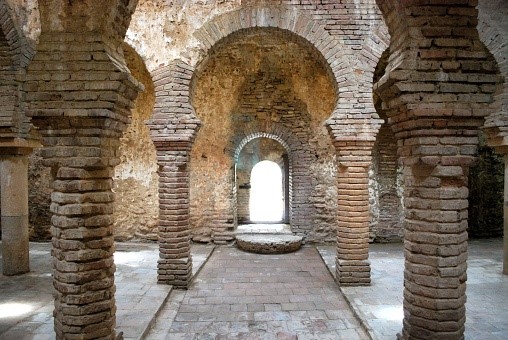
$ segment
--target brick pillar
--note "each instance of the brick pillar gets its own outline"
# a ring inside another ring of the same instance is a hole
[[[192,271],[192,261],[190,253],[189,205],[189,172],[188,167],[190,148],[181,150],[157,150],[157,160],[159,167],[159,240],[158,282],[173,285],[177,287],[186,288],[190,282]]]
[[[473,137],[442,136],[433,138],[429,136],[404,140],[404,146],[399,149],[404,166],[404,201],[406,212],[405,227],[404,318],[402,335],[403,339],[460,339],[464,338],[467,245],[468,171],[474,160],[477,138]],[[419,154],[419,156],[409,156],[410,152]]]
[[[360,286],[359,285],[370,285],[370,264],[368,260],[369,244],[369,223],[370,219],[369,208],[369,177],[368,173],[371,162],[371,152],[374,142],[344,141],[335,143],[338,166],[337,176],[338,188],[338,218],[337,241],[336,274],[336,279],[340,285]]]
[[[108,39],[96,32],[83,32],[78,33],[48,32],[41,34],[37,53],[29,67],[25,87],[28,113],[41,135],[43,147],[41,154],[45,165],[50,167],[53,178],[51,195],[53,276],[55,303],[54,316],[56,339],[115,339],[115,308],[113,217],[113,204],[112,179],[114,168],[119,162],[118,150],[120,137],[128,122],[131,108],[140,86],[121,64],[123,57]]]
[[[504,158],[505,169],[504,180],[505,178],[504,185],[504,236],[503,240],[504,244],[503,271],[503,274],[508,275],[508,155],[505,155]]]
[[[81,131],[56,130],[42,137],[46,147],[42,149],[45,165],[51,166],[53,177],[51,201],[53,258],[55,297],[55,332],[58,339],[77,337],[115,339],[115,292],[114,277],[115,267],[113,259],[114,247],[112,211],[113,207],[112,178],[115,166],[119,161],[115,154],[119,144],[119,139],[98,135],[90,130],[92,136]]]
[[[31,149],[26,149],[17,154],[5,155],[0,155],[1,206],[2,251],[2,267],[3,275],[16,275],[29,272],[29,242],[28,219],[28,158],[25,154],[31,152]]]
[[[158,263],[158,282],[173,285],[180,288],[186,288],[190,282],[192,271],[192,261],[190,253],[189,196],[189,172],[188,168],[191,149],[200,126],[200,121],[196,118],[193,107],[190,103],[190,83],[194,69],[182,61],[176,60],[169,64],[151,72],[156,88],[156,99],[154,107],[154,112],[147,124],[151,132],[151,137],[157,151],[157,160],[159,167],[159,241],[160,257]]]

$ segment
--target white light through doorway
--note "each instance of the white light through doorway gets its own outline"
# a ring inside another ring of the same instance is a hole
[[[249,206],[250,216],[250,220],[254,222],[278,222],[282,221],[283,211],[282,175],[281,169],[276,163],[269,161],[261,161],[254,166],[251,173],[251,184]]]

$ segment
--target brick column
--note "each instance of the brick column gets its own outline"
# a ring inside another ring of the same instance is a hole
[[[190,253],[189,205],[189,172],[188,167],[190,148],[186,149],[157,150],[157,160],[159,167],[159,219],[159,239],[158,282],[170,284],[179,287],[186,288],[190,281],[192,273],[192,261]]]
[[[53,179],[51,200],[53,257],[55,297],[55,331],[58,339],[65,339],[77,336],[85,338],[115,338],[115,292],[114,277],[115,267],[113,259],[114,247],[112,211],[113,207],[112,178],[115,166],[119,161],[116,152],[119,145],[118,136],[112,137],[103,136],[109,131],[105,130],[101,133],[83,130],[74,131],[58,130],[51,132],[47,131],[43,138],[45,146],[42,151],[45,165],[52,166]]]
[[[3,275],[16,275],[29,272],[29,243],[28,220],[28,158],[26,154],[31,152],[31,149],[20,149],[18,154],[0,155],[1,206],[2,251],[2,267]]]
[[[158,282],[173,285],[180,288],[186,288],[190,282],[192,271],[192,261],[190,253],[189,196],[189,172],[188,168],[191,149],[198,130],[200,126],[200,122],[196,117],[189,99],[190,83],[194,69],[181,61],[177,60],[168,65],[160,68],[152,72],[156,93],[156,101],[154,107],[154,112],[147,124],[151,132],[151,136],[157,151],[157,160],[159,167],[159,245]]]
[[[336,278],[339,284],[354,286],[370,284],[370,264],[368,260],[369,244],[369,223],[370,219],[369,206],[369,177],[368,173],[371,162],[371,152],[374,142],[368,141],[345,141],[334,143],[336,148],[338,167],[337,173],[338,191],[338,218],[337,241],[336,274]]]
[[[114,275],[113,203],[112,180],[114,168],[119,162],[118,150],[120,137],[128,122],[131,108],[140,86],[121,64],[123,60],[109,40],[96,32],[65,33],[61,32],[47,32],[41,34],[37,53],[29,67],[25,87],[28,112],[42,137],[43,148],[41,152],[45,166],[51,167],[53,192],[51,196],[53,260],[53,281],[55,301],[54,319],[56,339],[115,339],[115,294]]]
[[[477,141],[476,137],[429,137],[405,139],[402,154],[411,150],[421,155],[403,157],[404,171],[404,201],[406,210],[405,235],[404,307],[405,311],[404,325],[402,335],[404,339],[444,338],[463,339],[465,318],[467,241],[468,175],[469,166],[473,164]]]

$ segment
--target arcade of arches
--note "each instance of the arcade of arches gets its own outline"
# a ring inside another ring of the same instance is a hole
[[[503,232],[503,155],[508,155],[508,27],[504,15],[508,10],[508,2],[501,0],[354,0],[228,0],[224,1],[92,0],[73,1],[0,0],[0,150],[3,275],[17,275],[29,271],[28,240],[52,239],[54,262],[55,332],[60,339],[76,336],[115,338],[113,241],[133,239],[159,241],[158,282],[186,288],[192,274],[191,242],[232,243],[238,224],[250,222],[248,206],[252,167],[267,159],[281,166],[284,210],[281,220],[308,243],[336,243],[337,284],[357,286],[370,285],[369,242],[405,242],[404,339],[437,338],[462,339],[464,331],[467,244],[468,235],[501,236]],[[504,272],[508,274],[508,243],[505,238]]]

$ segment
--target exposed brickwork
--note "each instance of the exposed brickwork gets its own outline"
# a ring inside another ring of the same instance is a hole
[[[39,2],[39,9],[41,22],[42,32],[48,31],[69,32],[90,32],[92,31],[105,33],[109,41],[115,41],[119,43],[123,41],[131,20],[132,15],[137,6],[138,0],[119,0],[109,1],[83,0],[78,2],[58,0],[45,0]]]
[[[242,5],[254,6],[267,5],[273,6],[282,5],[292,8],[294,8],[308,16],[313,20],[321,22],[324,28],[330,35],[340,37],[343,43],[352,49],[360,49],[366,38],[370,35],[372,28],[376,23],[381,22],[381,16],[374,0],[363,0],[359,1],[343,0],[242,0]]]
[[[231,193],[234,163],[233,150],[241,150],[244,137],[262,137],[263,133],[271,134],[276,140],[292,138],[292,142],[288,149],[291,165],[290,216],[293,231],[306,234],[308,240],[335,240],[336,226],[334,216],[336,198],[336,185],[334,175],[334,149],[323,123],[333,109],[335,87],[326,67],[313,59],[316,51],[309,43],[292,33],[274,28],[251,28],[232,33],[215,45],[205,63],[200,66],[194,77],[193,105],[203,124],[194,146],[191,161],[191,223],[199,229],[210,228],[214,229],[214,242],[220,229],[226,231],[235,227],[235,199]],[[332,196],[330,200],[324,200],[325,195]]]
[[[504,78],[504,82],[498,89],[494,98],[495,100],[491,107],[491,114],[486,119],[484,127],[488,137],[489,144],[504,154],[508,153],[506,137],[508,132],[508,55],[508,38],[505,33],[508,31],[508,23],[505,16],[508,12],[508,4],[504,1],[494,0],[492,1],[480,1],[478,4],[478,30],[481,41],[482,41],[496,60],[501,74]]]
[[[323,182],[312,173],[311,167],[313,160],[312,155],[316,155],[320,152],[311,143],[312,135],[316,133],[312,128],[313,123],[311,113],[306,110],[304,104],[295,95],[286,82],[279,80],[279,75],[268,75],[262,71],[258,73],[245,82],[239,99],[240,103],[233,113],[233,135],[237,138],[246,135],[251,138],[255,136],[266,137],[270,136],[286,147],[288,151],[291,188],[290,193],[290,222],[293,232],[304,233],[310,238],[313,226],[320,223],[316,217],[316,206],[311,202],[315,199],[315,183]],[[274,117],[266,121],[259,122],[261,117]],[[259,130],[266,133],[251,133],[252,130]],[[326,134],[323,130],[320,138],[327,138]],[[249,139],[244,138],[240,145]],[[251,117],[258,117],[257,122]],[[263,101],[259,98],[269,98]]]
[[[151,118],[147,123],[151,132],[151,137],[157,150],[157,161],[159,168],[159,234],[160,256],[158,264],[158,281],[185,288],[189,284],[192,271],[192,264],[190,255],[189,204],[189,173],[188,166],[190,150],[200,125],[189,102],[189,88],[192,72],[192,68],[180,61],[176,61],[169,66],[161,68],[152,72],[156,96],[154,112]]]
[[[157,229],[159,208],[158,199],[158,178],[157,171],[156,150],[151,140],[150,130],[144,122],[152,116],[155,99],[154,87],[151,75],[146,68],[142,59],[131,47],[124,43],[122,47],[127,65],[132,75],[144,85],[144,90],[139,94],[131,111],[131,121],[122,136],[119,151],[121,162],[115,169],[115,176],[113,180],[113,191],[115,192],[114,219],[115,240],[125,241],[132,238],[157,241]]]
[[[373,153],[371,184],[371,222],[370,239],[375,242],[392,242],[401,241],[403,234],[403,228],[402,224],[403,216],[403,212],[401,198],[402,195],[399,180],[397,153],[397,143],[392,131],[388,124],[383,124],[380,129],[374,146]]]
[[[358,141],[363,145],[371,145],[382,121],[377,118],[377,114],[374,108],[371,92],[367,82],[363,81],[361,75],[370,81],[377,63],[376,57],[381,55],[384,47],[381,43],[372,55],[370,66],[365,66],[363,72],[355,72],[350,61],[353,52],[342,43],[341,39],[335,39],[319,22],[296,10],[276,7],[271,8],[244,8],[218,16],[207,23],[199,30],[195,32],[195,36],[200,40],[204,47],[205,54],[220,41],[228,38],[231,33],[252,27],[275,27],[293,32],[315,46],[317,51],[316,58],[324,64],[337,83],[338,101],[331,118],[326,122],[333,141],[338,145],[346,141],[353,142]],[[361,273],[356,283],[364,284],[368,282]],[[305,191],[294,193],[294,198],[308,196]],[[368,238],[360,238],[365,243],[361,247],[368,252]],[[338,209],[338,215],[345,213]],[[297,204],[293,203],[293,213]],[[294,180],[293,185],[300,182]],[[347,220],[346,215],[341,221]],[[345,266],[340,266],[340,271]],[[368,277],[370,272],[366,270]],[[305,182],[301,185],[306,186]]]
[[[114,244],[112,230],[113,194],[111,190],[113,169],[119,162],[118,151],[119,139],[128,122],[130,110],[140,85],[120,64],[112,63],[111,57],[119,63],[122,57],[114,54],[98,33],[71,33],[43,32],[38,47],[38,52],[29,67],[25,87],[28,112],[41,134],[44,147],[41,153],[45,165],[51,167],[53,177],[51,201],[54,269],[55,305],[55,332],[58,339],[75,337],[115,339],[114,265],[113,260]]]
[[[16,19],[10,4],[2,0],[0,4],[0,161],[2,169],[0,173],[1,209],[1,226],[4,236],[3,241],[5,245],[2,249],[3,267],[3,275],[15,275],[29,272],[28,240],[28,204],[27,161],[27,157],[38,144],[30,132],[30,121],[23,111],[23,97],[22,86],[26,66],[33,55],[33,49],[23,34]]]
[[[371,162],[371,153],[373,146],[373,142],[363,142],[352,141],[348,142],[336,142],[338,169],[337,175],[338,189],[338,222],[337,243],[336,278],[340,285],[370,285],[370,266],[368,258],[369,224],[370,220],[369,205],[369,176],[368,172]]]
[[[337,279],[341,285],[370,284],[370,270],[368,260],[369,210],[369,173],[376,134],[380,161],[378,172],[386,183],[387,192],[380,190],[381,222],[395,222],[394,169],[394,143],[374,108],[371,83],[379,59],[389,43],[389,58],[385,73],[375,86],[397,142],[397,151],[403,170],[405,221],[405,317],[402,338],[463,338],[467,245],[468,173],[476,152],[478,130],[486,117],[485,129],[491,145],[507,153],[507,88],[497,73],[507,76],[506,1],[446,0],[377,0],[388,28],[384,23],[374,0],[247,0],[233,2],[203,2],[204,10],[187,24],[185,33],[175,30],[171,14],[152,24],[141,15],[148,30],[174,32],[186,37],[184,47],[174,54],[161,52],[152,41],[141,41],[143,54],[150,63],[157,97],[153,116],[149,122],[159,168],[159,238],[160,244],[159,281],[185,287],[189,284],[192,263],[189,253],[192,149],[200,125],[191,102],[191,78],[199,80],[199,71],[219,49],[244,34],[270,30],[310,51],[309,59],[321,67],[333,84],[334,106],[311,116],[310,101],[300,100],[311,91],[303,86],[293,93],[283,88],[282,80],[263,74],[239,75],[238,96],[220,96],[223,105],[236,101],[223,124],[233,133],[223,140],[232,147],[215,150],[224,157],[207,165],[209,171],[220,167],[220,177],[228,190],[217,205],[202,206],[214,227],[212,238],[218,243],[230,241],[237,214],[231,195],[234,162],[243,146],[253,138],[270,138],[280,142],[289,153],[291,221],[296,232],[308,233],[315,224],[333,224],[337,218]],[[34,146],[28,142],[30,125],[20,98],[26,97],[28,111],[45,144],[41,154],[54,175],[51,209],[56,297],[55,325],[58,338],[85,337],[114,338],[114,316],[112,184],[113,167],[118,164],[119,139],[128,122],[129,111],[138,90],[138,82],[129,75],[120,47],[137,1],[41,1],[42,34],[38,51],[25,76],[23,71],[34,54],[15,22],[6,1],[0,0],[0,140],[3,154]],[[329,182],[318,182],[324,170],[337,178],[337,192],[322,190]],[[174,4],[145,1],[144,10],[153,10],[156,16]],[[313,178],[310,168],[321,162],[338,166],[332,171],[324,165]],[[276,100],[254,109],[258,97]],[[319,240],[327,239],[326,232],[313,230]],[[167,47],[175,42],[170,38],[156,42]],[[323,138],[325,118],[331,141]],[[4,143],[21,136],[22,145]],[[327,204],[331,197],[338,202],[331,210]],[[236,124],[254,117],[255,124]],[[206,153],[199,150],[194,154],[206,160]]]
[[[157,154],[157,160],[159,167],[159,247],[158,274],[158,282],[172,285],[183,288],[188,286],[192,273],[192,261],[190,255],[189,205],[189,172],[188,168],[189,156],[189,150],[166,149],[162,150],[158,149]]]
[[[303,155],[299,152],[302,148],[298,140],[296,140],[289,130],[277,125],[273,126],[273,130],[266,132],[253,132],[245,131],[245,136],[242,134],[237,134],[236,137],[243,137],[234,149],[233,157],[237,165],[241,154],[247,144],[259,138],[266,138],[271,139],[279,143],[282,148],[288,155],[288,172],[289,190],[287,199],[289,200],[288,209],[289,207],[288,216],[290,220],[286,221],[295,227],[293,231],[303,233],[304,229],[297,228],[301,226],[305,227],[299,219],[301,219],[301,213],[297,213],[293,208],[295,204],[293,199],[295,194],[294,191],[295,182],[296,182],[294,174],[295,170],[296,157]],[[249,171],[249,176],[252,169],[251,167]],[[305,209],[300,210],[305,211]]]
[[[288,169],[285,169],[284,158],[287,157],[287,151],[280,143],[273,139],[267,138],[256,138],[245,145],[241,152],[236,163],[236,192],[232,193],[236,196],[236,201],[238,224],[247,223],[251,222],[249,208],[251,192],[251,176],[254,166],[259,162],[267,160],[278,164],[284,177],[287,171],[287,178],[283,178],[283,183],[280,184],[284,188],[290,176]],[[289,197],[284,197],[284,201],[289,200]],[[279,219],[283,220],[284,216],[282,214]],[[289,217],[289,210],[286,215]],[[289,219],[284,221],[288,223]]]
[[[405,282],[404,301],[405,317],[402,335],[404,339],[445,337],[457,339],[463,338],[465,314],[465,287],[466,283],[468,169],[472,165],[478,141],[477,134],[499,80],[494,61],[480,42],[476,28],[476,1],[448,0],[425,5],[418,1],[406,1],[403,6],[399,1],[378,1],[390,31],[391,39],[389,63],[385,74],[375,87],[383,100],[389,120],[398,142],[398,154],[404,166],[405,242]]]
[[[218,16],[207,23],[194,34],[203,44],[205,53],[220,40],[226,37],[233,32],[252,27],[275,27],[292,32],[310,42],[319,52],[316,57],[329,68],[337,84],[338,104],[328,124],[331,130],[342,136],[347,135],[359,135],[373,139],[381,122],[371,118],[378,118],[372,101],[371,89],[367,86],[363,86],[358,76],[359,71],[355,73],[351,62],[353,50],[344,45],[342,40],[331,35],[318,20],[314,20],[303,12],[297,10],[278,7],[247,7]],[[367,77],[370,81],[377,61],[373,57],[370,73]],[[380,48],[378,53],[379,57],[384,49]],[[350,4],[351,8],[355,7]]]
[[[15,144],[14,138],[29,138],[30,122],[21,109],[20,104],[22,94],[21,89],[21,85],[23,81],[24,69],[32,57],[34,53],[32,48],[15,24],[11,8],[5,1],[0,1],[0,99],[0,137],[4,143]]]
[[[189,100],[190,81],[192,76],[193,68],[182,61],[176,60],[168,66],[162,67],[152,72],[156,95],[156,100],[153,115],[147,123],[151,131],[151,137],[157,149],[174,148],[178,149],[184,148],[193,142],[200,125],[199,121],[196,117],[192,106]]]

